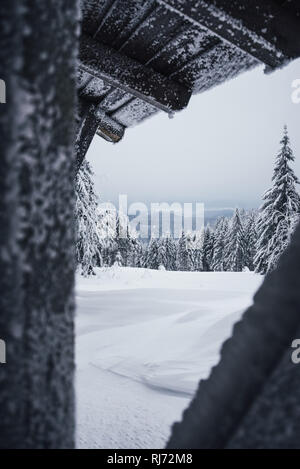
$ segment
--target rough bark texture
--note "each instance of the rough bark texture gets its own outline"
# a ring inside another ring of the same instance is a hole
[[[73,337],[74,231],[73,227],[74,173],[75,166],[74,143],[74,125],[76,101],[75,65],[77,52],[78,14],[77,1],[70,0],[1,0],[0,58],[1,68],[0,77],[7,82],[7,104],[1,105],[0,126],[1,143],[0,156],[0,271],[0,338],[5,340],[7,348],[7,364],[0,366],[0,448],[51,448],[74,447]]]
[[[299,338],[300,326],[300,225],[296,232],[291,245],[283,256],[277,270],[267,276],[262,287],[256,295],[253,306],[246,312],[243,319],[235,326],[233,337],[224,344],[220,362],[213,370],[208,380],[200,383],[198,391],[191,405],[184,413],[182,422],[174,425],[172,435],[168,444],[168,448],[246,448],[300,448],[300,401],[299,396],[300,374],[300,366],[291,363],[292,350],[291,345],[294,339]]]
[[[283,358],[268,381],[260,395],[241,424],[237,433],[228,444],[228,448],[233,449],[300,449],[300,409],[299,400],[300,378],[300,366],[293,363],[291,359],[291,349],[288,349]],[[294,336],[300,338],[300,329]]]

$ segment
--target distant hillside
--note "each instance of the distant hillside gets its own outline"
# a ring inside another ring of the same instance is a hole
[[[215,209],[209,209],[205,210],[204,220],[205,226],[209,225],[214,226],[216,221],[218,217],[222,217],[222,216],[231,218],[233,214],[234,210],[233,208],[217,208]],[[173,236],[174,234],[174,221],[180,221],[180,217],[176,220],[177,215],[171,214],[171,227],[170,231]],[[151,215],[149,212],[148,219],[148,226],[151,227]],[[143,240],[147,242],[151,237],[150,228],[148,237]],[[196,221],[195,214],[193,217],[193,227],[195,228]],[[130,222],[136,217],[132,216],[129,216]],[[187,225],[190,225],[189,219],[187,219]]]

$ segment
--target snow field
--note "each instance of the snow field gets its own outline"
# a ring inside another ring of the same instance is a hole
[[[89,278],[77,277],[77,374],[78,446],[82,448],[159,448],[165,446],[173,421],[178,420],[192,397],[199,380],[207,377],[212,367],[218,362],[220,348],[224,340],[230,336],[234,324],[250,304],[254,293],[262,282],[262,277],[252,273],[227,273],[173,272],[114,267],[109,269],[97,269],[96,276]]]

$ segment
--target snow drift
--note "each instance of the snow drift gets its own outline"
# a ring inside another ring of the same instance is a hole
[[[224,340],[230,336],[233,324],[240,318],[244,310],[250,305],[252,297],[263,277],[250,273],[200,273],[155,271],[125,268],[97,269],[97,275],[87,279],[81,277],[77,278],[77,300],[78,304],[77,335],[78,443],[80,447],[116,448],[163,447],[168,437],[170,426],[180,415],[193,395],[199,380],[207,377],[211,369],[218,361],[220,348]]]

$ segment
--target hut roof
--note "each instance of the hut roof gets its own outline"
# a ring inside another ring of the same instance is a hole
[[[121,139],[126,128],[137,124],[160,111],[173,113],[186,107],[192,94],[202,92],[260,64],[264,64],[267,72],[274,70],[300,55],[300,41],[295,39],[300,29],[300,8],[298,0],[267,0],[263,2],[259,0],[188,0],[82,0],[82,30],[80,52],[80,64],[78,72],[78,85],[81,117],[86,115],[92,103],[97,117],[97,132],[109,141],[115,142]]]

